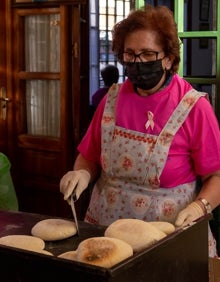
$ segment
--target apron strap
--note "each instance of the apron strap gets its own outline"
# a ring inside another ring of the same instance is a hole
[[[112,142],[113,134],[115,126],[115,107],[116,101],[121,84],[113,84],[108,90],[106,102],[102,118],[101,125],[102,134],[101,135],[101,147],[102,145],[101,152],[101,156],[102,166],[104,167],[106,166],[105,161],[106,163],[105,156],[107,155],[109,159],[109,163],[111,163],[112,162],[111,157],[112,157],[110,152],[111,148],[110,143]],[[109,169],[111,170],[110,166]],[[108,138],[105,137],[108,136]]]
[[[194,89],[192,89],[186,93],[168,120],[157,139],[154,149],[150,156],[148,160],[148,165],[149,169],[146,176],[145,183],[158,188],[160,183],[159,178],[165,165],[168,155],[168,153],[174,137],[176,133],[180,128],[186,119],[188,115],[200,97],[207,96],[207,93],[200,92]],[[154,157],[155,155],[160,157]]]

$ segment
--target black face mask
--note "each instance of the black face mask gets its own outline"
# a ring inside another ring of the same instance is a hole
[[[158,84],[162,77],[164,73],[164,70],[162,66],[162,59],[157,60],[148,62],[126,62],[124,63],[125,67],[125,75],[129,78],[136,88],[140,88],[146,90],[152,89],[153,88]]]

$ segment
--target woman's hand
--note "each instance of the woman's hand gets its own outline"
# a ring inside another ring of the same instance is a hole
[[[64,200],[68,200],[73,192],[75,192],[77,201],[83,191],[87,188],[90,181],[91,177],[90,173],[86,170],[81,169],[81,170],[70,171],[65,174],[62,178],[60,182],[60,192],[64,194]]]
[[[177,217],[175,224],[178,227],[184,227],[188,225],[197,219],[205,215],[205,212],[201,206],[195,201],[191,203],[186,207],[186,208],[181,211],[180,212]]]

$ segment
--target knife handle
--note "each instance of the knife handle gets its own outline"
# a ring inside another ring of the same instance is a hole
[[[76,194],[74,190],[73,193],[71,195],[73,201],[76,202],[77,200]]]

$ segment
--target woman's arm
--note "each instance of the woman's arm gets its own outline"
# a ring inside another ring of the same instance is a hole
[[[216,208],[220,203],[220,170],[210,174],[203,177],[202,176],[202,180],[203,184],[201,190],[198,195],[197,198],[198,199],[205,199],[211,206],[212,210]],[[196,200],[200,205],[202,204],[200,200]]]
[[[88,187],[89,183],[93,182],[96,178],[98,176],[99,170],[99,165],[86,159],[80,154],[79,154],[74,164],[73,170],[68,172],[61,178],[60,185],[60,192],[64,194],[64,200],[70,201],[69,200],[69,198],[74,191],[75,194],[77,199],[78,199],[83,191]]]
[[[73,170],[87,170],[91,176],[90,182],[92,182],[96,179],[100,172],[100,166],[96,163],[90,161],[86,159],[79,153],[79,154],[76,159],[74,165]]]
[[[201,190],[198,195],[195,201],[191,203],[184,209],[179,213],[176,220],[175,225],[179,227],[179,226],[183,227],[189,224],[193,221],[206,214],[209,213],[220,204],[220,171],[217,171],[213,173],[202,177],[203,183]]]

